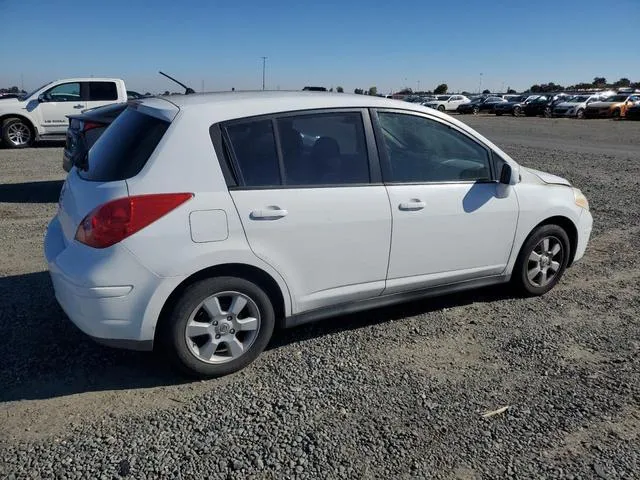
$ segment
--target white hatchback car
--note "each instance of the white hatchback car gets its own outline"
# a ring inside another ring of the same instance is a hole
[[[57,299],[71,320],[83,331],[104,344],[145,350],[161,345],[186,372],[201,376],[219,376],[238,370],[254,360],[266,346],[276,325],[293,326],[322,318],[431,295],[508,282],[533,295],[544,294],[556,284],[567,267],[583,256],[593,223],[585,196],[562,178],[522,167],[495,145],[459,121],[434,110],[409,103],[359,95],[299,92],[260,92],[177,96],[136,100],[109,127],[89,152],[87,170],[72,169],[60,194],[59,208],[46,233],[45,251]]]

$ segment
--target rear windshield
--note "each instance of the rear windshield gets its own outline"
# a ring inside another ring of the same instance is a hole
[[[88,155],[88,170],[79,170],[79,174],[83,179],[102,182],[123,180],[131,178],[139,173],[146,163],[171,123],[142,113],[134,109],[128,108],[106,129],[104,133],[91,148]]]

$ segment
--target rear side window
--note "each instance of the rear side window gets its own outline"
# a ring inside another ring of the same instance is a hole
[[[118,96],[116,84],[113,82],[89,82],[89,101],[108,101],[117,100]]]
[[[91,148],[88,154],[88,170],[80,170],[79,175],[86,180],[103,182],[123,180],[133,177],[139,173],[144,166],[162,138],[169,126],[169,122],[142,113],[129,107],[106,129],[104,133]]]
[[[281,185],[281,181],[276,143],[271,120],[260,120],[227,126],[227,130],[235,156],[240,168],[240,172],[244,185],[252,187],[261,186],[272,186]]]

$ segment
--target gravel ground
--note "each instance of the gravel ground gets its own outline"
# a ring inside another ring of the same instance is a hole
[[[16,152],[0,149],[0,252],[0,477],[5,478],[370,478],[374,477],[468,479],[523,478],[640,478],[640,173],[640,122],[556,120],[481,116],[461,118],[490,138],[525,165],[565,176],[587,193],[595,219],[595,229],[586,257],[567,272],[560,285],[541,299],[513,298],[494,288],[342,317],[278,333],[267,351],[248,369],[224,379],[188,383],[171,372],[160,356],[107,349],[90,342],[69,323],[55,302],[40,248],[47,219],[54,213],[61,177],[61,148],[53,146]],[[507,406],[508,410],[485,419],[481,413]]]

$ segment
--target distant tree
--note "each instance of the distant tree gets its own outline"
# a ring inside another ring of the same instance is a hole
[[[413,94],[413,90],[411,88],[407,87],[404,88],[397,93],[400,94],[405,95],[409,95]]]
[[[355,88],[357,89],[354,89],[354,93],[357,94],[363,94],[363,90],[359,88]]]
[[[507,94],[515,94],[517,93],[516,90],[513,89],[509,87],[507,90]]]
[[[532,85],[529,90],[533,93],[537,93],[541,92],[541,88],[540,85],[536,84],[534,85]]]
[[[629,86],[635,89],[640,89],[640,82],[632,82]]]
[[[628,87],[631,85],[631,81],[627,78],[622,78],[613,84],[614,87]]]
[[[329,90],[329,92],[333,92],[333,88],[332,86]]]
[[[9,93],[13,93],[15,94],[20,93],[20,89],[16,86],[11,86],[8,91]]]
[[[336,92],[341,93],[345,92],[344,91],[343,87],[342,86],[338,86],[336,89]]]
[[[377,87],[375,86],[371,86],[368,91],[368,95],[375,96],[377,95]]]
[[[607,85],[607,82],[605,77],[594,77],[593,84],[594,85],[598,87],[602,87]]]
[[[145,92],[145,94],[143,95],[147,96],[151,96],[151,93],[149,92]]]
[[[448,87],[448,85],[444,83],[439,85],[434,89],[434,93],[437,94],[443,94],[447,93]]]
[[[481,93],[485,94],[489,94],[492,92],[488,89],[486,89]]]
[[[163,95],[167,96],[171,94],[170,93],[168,90],[165,90],[163,94]]]

